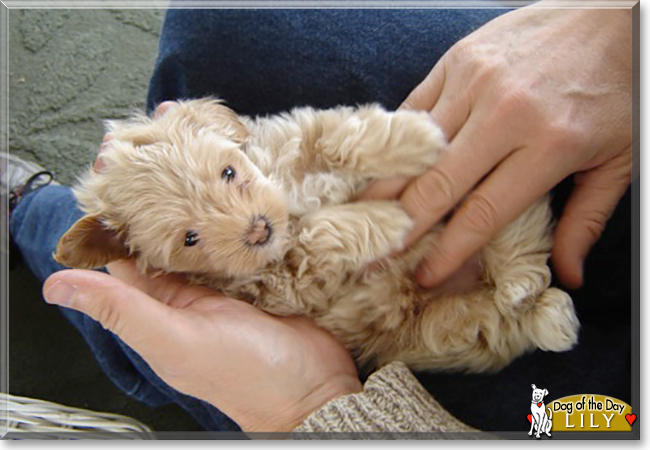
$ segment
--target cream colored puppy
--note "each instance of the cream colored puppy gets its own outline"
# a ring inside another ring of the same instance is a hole
[[[108,124],[114,138],[102,156],[104,166],[100,172],[89,171],[74,190],[85,214],[60,241],[55,257],[63,265],[80,268],[98,268],[115,259],[136,258],[139,268],[150,273],[183,272],[196,282],[204,283],[276,315],[307,315],[340,338],[361,364],[380,365],[399,359],[418,369],[458,369],[477,372],[499,369],[524,352],[537,348],[553,351],[569,350],[577,341],[578,323],[570,296],[550,286],[550,273],[547,262],[550,246],[551,215],[547,199],[539,201],[496,237],[479,255],[480,272],[465,289],[421,291],[412,280],[412,272],[436,237],[437,230],[397,257],[384,259],[379,270],[367,271],[367,265],[401,250],[413,222],[396,201],[350,202],[372,179],[397,175],[416,176],[433,164],[445,147],[443,135],[426,113],[409,111],[388,112],[375,105],[356,108],[342,107],[329,110],[298,108],[286,114],[255,119],[240,117],[215,99],[182,101],[154,120],[141,114],[127,121]]]

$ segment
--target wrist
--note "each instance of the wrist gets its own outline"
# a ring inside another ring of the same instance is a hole
[[[478,431],[461,422],[444,409],[421,385],[404,363],[394,362],[383,367],[368,377],[362,392],[334,399],[308,416],[300,425],[293,429],[294,437],[304,433],[327,433],[332,432],[355,433],[372,433],[375,439],[377,432],[388,433],[380,436],[393,439],[400,438],[402,432],[448,432],[457,433]]]
[[[363,391],[363,386],[358,378],[346,375],[342,375],[315,387],[306,395],[288,406],[265,412],[256,411],[242,414],[240,420],[233,418],[245,432],[287,432],[292,430],[303,422],[309,415],[318,410],[334,399]]]

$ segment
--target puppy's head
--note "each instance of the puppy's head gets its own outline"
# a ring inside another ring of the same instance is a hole
[[[177,103],[156,119],[139,116],[126,122],[114,122],[109,125],[114,136],[101,156],[104,165],[99,173],[90,171],[74,191],[85,214],[61,239],[54,257],[63,265],[80,268],[100,267],[115,259],[134,257],[142,270],[151,269],[173,272],[199,273],[233,277],[250,274],[283,255],[285,250],[288,218],[284,197],[279,189],[268,180],[248,158],[242,148],[247,137],[246,128],[232,111],[214,100],[195,100]]]

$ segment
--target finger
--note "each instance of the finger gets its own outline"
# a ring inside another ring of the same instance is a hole
[[[43,295],[48,302],[80,311],[101,323],[104,327],[118,335],[146,359],[150,357],[163,357],[168,341],[173,338],[175,318],[172,309],[164,305],[142,292],[109,275],[96,271],[74,270],[65,270],[56,273],[47,279],[43,288]]]
[[[226,297],[220,293],[207,287],[195,285],[188,285],[187,281],[179,275],[169,274],[158,276],[152,276],[141,273],[132,260],[119,260],[109,263],[107,266],[108,271],[116,278],[163,303],[176,308],[183,308],[194,302],[201,297]]]
[[[107,148],[109,143],[114,137],[113,133],[109,133],[111,132],[105,134],[100,145],[98,154],[95,161],[93,165],[93,170],[96,172],[100,172],[105,166],[103,161],[101,158],[102,154]]]
[[[155,118],[161,117],[163,115],[169,110],[174,107],[178,105],[178,103],[173,101],[164,101],[158,105],[154,111],[153,116]]]
[[[451,141],[467,120],[471,111],[471,103],[468,90],[463,86],[459,86],[452,80],[448,80],[446,76],[446,60],[444,56],[434,67],[430,73],[410,94],[401,105],[399,109],[408,109],[429,111],[433,121],[441,127],[447,141]]]
[[[394,177],[373,181],[355,200],[360,201],[383,200],[390,200],[398,198],[402,193],[413,177],[401,176]]]
[[[609,172],[605,169],[595,169],[575,177],[576,184],[563,212],[556,228],[552,253],[552,259],[555,271],[563,284],[571,289],[579,288],[583,283],[583,270],[584,262],[591,248],[600,237],[607,222],[627,188],[630,180],[625,175],[614,172]]]
[[[494,128],[489,121],[477,114],[471,116],[461,131],[449,145],[436,164],[423,174],[412,181],[404,191],[400,199],[403,208],[414,221],[415,225],[405,242],[405,246],[410,246],[420,238],[458,204],[469,191],[509,154],[509,145],[505,140],[510,136],[506,133],[494,133]]]
[[[113,133],[109,132],[108,132],[103,136],[101,146],[100,144],[100,149],[106,146],[104,145],[111,141],[114,137]]]
[[[430,111],[438,100],[443,90],[446,79],[445,59],[444,55],[433,68],[427,76],[407,97],[402,103],[398,109],[421,110]]]
[[[461,129],[465,126],[471,114],[471,103],[468,90],[461,88],[450,87],[444,90],[438,101],[430,111],[430,115],[432,119],[443,131],[448,142],[452,142]]]
[[[531,205],[569,174],[569,168],[562,170],[561,165],[544,160],[544,152],[532,150],[514,152],[493,171],[463,202],[441,234],[438,241],[416,273],[416,279],[423,287],[429,287],[439,284],[460,267],[468,258],[479,250],[493,238],[502,228],[520,215]]]

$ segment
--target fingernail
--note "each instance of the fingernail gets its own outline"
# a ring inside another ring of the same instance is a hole
[[[105,165],[103,161],[100,156],[98,156],[93,165],[93,170],[98,173],[102,171],[105,167]]]
[[[153,116],[155,118],[157,118],[163,115],[170,109],[175,106],[175,102],[173,101],[164,101],[158,105],[154,111]]]
[[[77,290],[76,286],[67,283],[62,281],[57,281],[44,293],[44,297],[48,303],[57,304],[62,306],[66,306],[70,304],[70,300]]]

